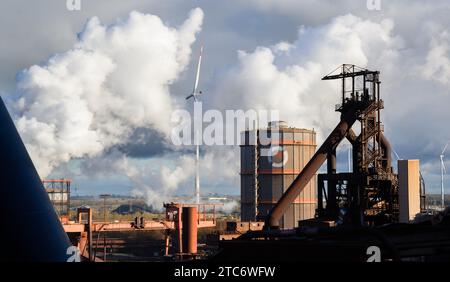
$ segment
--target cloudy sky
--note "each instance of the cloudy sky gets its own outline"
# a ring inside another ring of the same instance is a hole
[[[71,177],[78,194],[117,193],[143,195],[153,204],[178,193],[190,193],[193,189],[194,162],[192,146],[175,146],[170,142],[171,114],[176,109],[191,110],[192,106],[183,99],[192,89],[198,51],[204,45],[202,72],[200,87],[203,93],[204,109],[278,109],[282,118],[294,126],[317,129],[319,140],[323,140],[336,123],[338,116],[332,109],[339,102],[338,85],[332,82],[324,82],[319,79],[342,63],[349,63],[381,71],[382,91],[385,107],[382,117],[387,135],[400,158],[421,158],[422,169],[429,192],[438,192],[440,188],[439,154],[450,136],[450,1],[381,0],[379,5],[367,5],[367,0],[349,1],[274,0],[218,1],[171,0],[159,1],[81,0],[81,11],[69,11],[64,0],[31,1],[19,0],[2,0],[0,12],[0,92],[14,119],[41,177]],[[202,147],[201,191],[228,194],[239,194],[239,148],[235,146]],[[341,152],[341,167],[345,170],[346,152]],[[450,188],[450,176],[445,179]]]

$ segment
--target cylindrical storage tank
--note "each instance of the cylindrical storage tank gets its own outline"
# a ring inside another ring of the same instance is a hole
[[[272,121],[268,123],[268,127],[269,129],[284,128],[288,128],[287,122],[285,121]]]
[[[258,129],[258,136],[257,174],[258,186],[257,209],[258,213],[257,220],[263,221],[265,217],[309,161],[316,151],[316,132],[312,130],[288,127],[286,122],[270,122],[267,129]],[[254,131],[245,131],[241,137],[241,221],[255,221],[255,164]],[[316,177],[314,177],[291,205],[280,221],[280,228],[289,229],[298,226],[298,221],[313,218],[315,214],[317,202],[317,190]],[[270,145],[259,141],[270,139]]]
[[[196,207],[182,207],[182,243],[183,253],[192,254],[197,254],[197,245],[198,215]]]

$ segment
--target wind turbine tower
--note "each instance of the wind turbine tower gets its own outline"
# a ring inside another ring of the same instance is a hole
[[[441,208],[444,209],[445,209],[445,201],[444,184],[444,174],[446,174],[446,169],[444,159],[444,155],[449,144],[449,142],[448,141],[440,155],[441,169]]]
[[[195,195],[196,203],[199,204],[200,202],[200,186],[199,165],[199,148],[200,138],[199,134],[198,129],[197,129],[194,134],[195,141],[196,145],[196,166],[195,187]],[[194,103],[199,101],[198,96],[202,94],[202,92],[198,90],[198,86],[200,75],[201,62],[202,58],[203,46],[201,46],[196,75],[194,86],[192,93],[190,95],[186,97],[186,101],[187,100],[193,97]]]

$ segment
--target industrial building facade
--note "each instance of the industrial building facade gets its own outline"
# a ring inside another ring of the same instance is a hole
[[[288,127],[284,121],[269,122],[268,128],[257,130],[258,142],[255,149],[255,131],[244,131],[241,135],[241,221],[262,221],[281,196],[294,180],[315,153],[316,147],[316,132],[310,130]],[[314,177],[291,205],[280,221],[279,228],[288,229],[298,226],[298,221],[313,218],[315,214],[317,200],[316,193],[316,177]],[[260,141],[270,139],[270,144]]]

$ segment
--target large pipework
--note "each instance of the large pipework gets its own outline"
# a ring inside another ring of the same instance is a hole
[[[281,218],[290,205],[304,188],[326,160],[329,152],[335,151],[340,142],[345,138],[357,118],[355,109],[349,109],[346,114],[341,117],[341,120],[322,145],[317,151],[301,172],[296,178],[269,213],[266,219],[265,228],[273,228],[278,226],[280,218]]]
[[[198,221],[198,215],[196,207],[182,207],[182,237],[183,253],[190,254],[197,254],[197,243]]]
[[[3,244],[0,254],[0,261],[66,261],[68,257],[75,254],[65,254],[71,244],[62,226],[37,172],[18,133],[2,99],[0,98],[0,171],[2,183],[0,190],[0,220],[3,227],[0,233],[0,240]]]
[[[334,149],[329,152],[328,151],[327,160],[327,173],[330,175],[336,174],[337,170],[336,155],[336,149]],[[336,199],[336,190],[334,189],[328,189],[328,197],[329,201],[327,205],[327,209],[329,213],[333,214],[337,214],[338,209],[337,202],[333,199]],[[328,187],[335,187],[337,182],[333,180],[329,180],[328,185]]]
[[[390,172],[392,165],[392,148],[389,142],[382,132],[380,132],[379,137],[380,145],[383,150],[383,157],[385,160],[383,163],[383,167]]]

